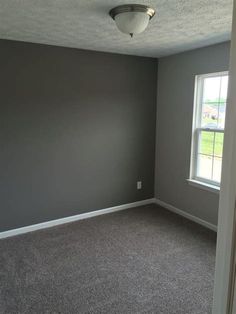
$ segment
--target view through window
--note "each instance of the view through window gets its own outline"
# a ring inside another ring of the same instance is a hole
[[[193,136],[192,157],[191,178],[196,180],[215,185],[219,185],[221,180],[221,175],[222,159],[224,135],[225,118],[227,98],[228,80],[228,72],[218,73],[196,76],[195,106]]]

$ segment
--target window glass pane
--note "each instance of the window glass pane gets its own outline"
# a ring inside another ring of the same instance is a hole
[[[218,121],[218,125],[217,127],[221,129],[224,129],[225,125],[225,121],[226,107],[226,103],[219,103],[219,110]]]
[[[222,158],[218,157],[214,157],[213,168],[213,175],[212,179],[217,182],[220,183],[221,179],[221,172],[222,162]]]
[[[200,132],[199,141],[199,152],[200,154],[213,155],[214,139],[214,132],[208,131],[202,131]]]
[[[217,128],[218,123],[219,101],[220,94],[221,88],[221,77],[211,77],[209,78],[205,78],[203,82],[203,93],[202,114],[202,118],[201,125],[204,127],[213,128]]]
[[[217,104],[219,99],[220,93],[221,77],[219,76],[217,77],[212,77],[206,78],[204,79],[203,92],[203,103],[213,103],[216,102]]]
[[[212,179],[212,167],[213,157],[211,156],[204,155],[198,154],[198,161],[197,172],[197,176],[200,177],[210,180]]]
[[[227,95],[228,81],[228,76],[205,78],[203,82],[203,92],[201,122],[201,127],[214,128],[224,128],[225,122],[225,115]]]
[[[228,83],[228,76],[223,76],[221,79],[221,90],[220,97],[221,101],[225,103],[227,99]]]
[[[214,154],[214,155],[218,157],[222,157],[223,151],[223,146],[224,134],[222,133],[216,133],[215,136]]]
[[[211,128],[217,128],[218,122],[218,102],[216,103],[204,103],[202,106],[202,116],[201,125],[202,127]]]

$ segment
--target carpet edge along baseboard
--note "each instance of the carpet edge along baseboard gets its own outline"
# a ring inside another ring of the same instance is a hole
[[[93,211],[71,216],[57,219],[44,222],[14,229],[7,230],[0,233],[0,240],[5,238],[27,233],[60,225],[64,224],[97,216],[101,215],[115,212],[135,207],[151,204],[153,203],[162,207],[170,211],[182,216],[211,230],[217,232],[217,226],[206,221],[196,216],[190,214],[183,210],[179,209],[174,206],[155,198],[145,199],[146,200],[137,201],[132,203],[124,204],[107,208]]]

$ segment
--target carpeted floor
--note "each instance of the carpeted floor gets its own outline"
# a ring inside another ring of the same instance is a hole
[[[101,216],[53,228],[6,239],[0,241],[0,314],[27,313],[31,314],[38,313],[42,314],[49,313],[77,314],[90,313],[127,313],[202,314],[211,313],[214,271],[216,234],[198,225],[154,205],[150,205]]]

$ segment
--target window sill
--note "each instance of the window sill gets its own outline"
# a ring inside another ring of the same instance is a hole
[[[220,190],[220,187],[213,185],[205,183],[195,180],[191,179],[187,179],[187,181],[189,184],[189,185],[199,188],[203,190],[209,191],[214,193],[219,194]]]

